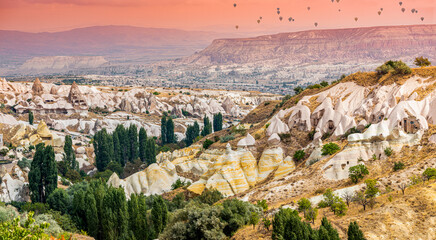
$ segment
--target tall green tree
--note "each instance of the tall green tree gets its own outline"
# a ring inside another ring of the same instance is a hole
[[[204,123],[203,129],[201,133],[202,136],[206,136],[212,133],[212,125],[208,117],[205,115],[203,119],[203,125]]]
[[[223,124],[223,117],[221,113],[219,111],[219,113],[214,115],[213,120],[213,128],[214,132],[216,132],[222,130]]]
[[[168,219],[168,212],[167,207],[163,200],[162,196],[157,196],[159,197],[156,197],[153,203],[153,207],[151,211],[151,218],[155,234],[157,234],[161,233],[164,229],[167,223]]]
[[[36,146],[36,152],[33,159],[28,177],[29,179],[29,185],[30,195],[32,202],[41,202],[45,203],[48,197],[57,187],[57,170],[55,158],[54,151],[52,146],[45,146],[42,142]]]
[[[161,144],[164,145],[167,143],[167,124],[166,115],[163,115],[161,119]]]
[[[104,171],[108,163],[112,161],[114,152],[113,149],[113,142],[112,138],[107,132],[105,128],[103,128],[103,129],[95,134],[93,143],[94,147],[96,167],[97,167],[98,171]]]
[[[129,201],[127,203],[128,212],[129,220],[129,229],[133,234],[136,239],[148,239],[149,231],[150,231],[147,220],[147,209],[146,205],[145,196],[141,195],[132,194]]]
[[[145,162],[146,160],[146,149],[147,135],[146,131],[142,126],[139,131],[139,157],[142,162]]]
[[[30,126],[31,125],[33,125],[34,120],[34,116],[32,111],[29,111],[28,118]]]
[[[129,154],[130,150],[129,146],[130,146],[129,142],[130,142],[128,135],[128,132],[123,125],[119,124],[116,128],[114,135],[116,134],[117,135],[120,146],[119,155],[117,156],[118,160],[119,163],[124,167],[127,162],[129,159]]]
[[[189,125],[187,128],[185,135],[186,135],[185,141],[187,146],[193,145],[192,144],[196,139],[199,136],[200,130],[198,123],[195,121],[193,125]]]
[[[174,132],[175,129],[173,119],[170,117],[168,117],[168,120],[166,122],[166,130],[167,132],[166,143],[176,143],[176,138]]]
[[[350,222],[347,233],[348,237],[348,240],[365,240],[363,233],[359,228],[357,222]]]
[[[148,165],[152,164],[156,162],[156,147],[155,140],[152,138],[148,138],[146,142],[146,146],[145,151],[146,162]]]
[[[70,135],[66,135],[65,137],[64,152],[64,156],[63,161],[65,161],[66,165],[67,166],[71,169],[78,171],[79,170],[79,166],[76,160],[76,156],[74,150],[72,146],[72,139]]]
[[[138,155],[138,133],[137,128],[135,124],[131,124],[128,131],[129,133],[129,161],[132,162],[137,159]]]
[[[121,145],[119,139],[118,134],[115,130],[114,133],[112,135],[113,145],[114,149],[113,160],[114,161],[118,163],[122,166],[123,166],[124,162],[122,156],[121,149]]]

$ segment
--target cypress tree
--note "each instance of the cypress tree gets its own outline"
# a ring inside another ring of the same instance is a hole
[[[86,222],[87,230],[90,235],[96,238],[98,237],[99,227],[99,222],[97,208],[97,204],[94,195],[90,192],[88,192],[85,197],[84,203],[85,201],[86,203],[86,211],[85,209]]]
[[[168,213],[166,205],[163,200],[161,196],[157,196],[159,197],[156,197],[153,203],[153,207],[151,211],[151,215],[153,226],[154,231],[157,235],[163,231],[167,223],[168,217]]]
[[[113,146],[114,150],[113,159],[114,161],[120,163],[121,166],[123,166],[124,162],[122,159],[121,152],[121,147],[120,142],[118,136],[118,134],[115,130],[113,134],[112,133]]]
[[[175,143],[176,141],[174,131],[174,123],[171,117],[170,116],[166,122],[166,130],[167,134],[166,141],[168,143]]]
[[[127,131],[122,124],[118,125],[115,131],[117,134],[118,140],[120,145],[119,160],[123,168],[129,159],[129,148],[130,144]]]
[[[156,162],[156,147],[155,142],[153,138],[148,138],[146,142],[146,149],[145,154],[147,165],[148,165],[152,164]]]
[[[78,171],[79,167],[77,162],[74,150],[72,146],[72,139],[70,135],[66,135],[65,137],[64,152],[64,157],[63,161],[65,161],[66,165],[71,169]]]
[[[138,133],[136,125],[132,124],[131,124],[129,128],[129,147],[130,149],[129,160],[132,162],[137,159],[138,155]]]
[[[357,222],[350,222],[348,229],[347,236],[348,234],[348,240],[365,240],[364,236],[361,230],[360,230],[358,225]]]
[[[333,228],[325,216],[324,216],[321,222],[321,225],[328,233],[328,240],[340,240],[339,235],[336,229]],[[322,238],[320,237],[319,239],[321,240]],[[321,231],[321,226],[320,228]]]
[[[223,117],[221,113],[217,113],[219,114],[215,114],[214,117],[213,122],[213,126],[214,132],[221,131],[222,129],[223,121]]]
[[[32,162],[31,167],[28,178],[29,178],[29,183],[30,195],[33,202],[41,202],[45,203],[48,197],[57,187],[57,170],[53,147],[49,145],[50,146],[45,147],[43,143],[37,145],[35,154],[34,159]]]
[[[29,111],[28,118],[30,126],[31,125],[33,125],[34,120],[34,116],[32,111]]]
[[[195,121],[194,124],[194,133],[193,131],[194,135],[194,139],[196,139],[199,135],[200,137],[200,127],[197,121]]]
[[[161,122],[161,144],[164,145],[167,143],[167,124],[166,115],[164,115],[163,117],[162,115]]]
[[[93,143],[94,147],[94,151],[96,155],[96,156],[95,160],[98,171],[104,171],[107,165],[111,160],[112,162],[114,152],[113,147],[113,142],[112,138],[107,132],[105,128],[103,128],[103,129],[95,134]]]
[[[206,136],[212,133],[212,125],[208,117],[205,115],[203,119],[203,123],[204,123],[203,129],[201,133],[202,136]]]
[[[146,130],[142,127],[141,126],[139,133],[139,157],[143,163],[144,162],[146,161],[146,149],[147,135]]]
[[[185,140],[186,145],[189,146],[193,143],[194,139],[194,126],[189,125],[187,128],[185,135],[186,135]]]

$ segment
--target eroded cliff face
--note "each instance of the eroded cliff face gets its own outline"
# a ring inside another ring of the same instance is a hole
[[[332,62],[352,60],[378,59],[383,60],[387,59],[391,57],[402,56],[417,55],[435,51],[435,40],[436,25],[417,25],[411,26],[377,27],[348,29],[326,30],[315,30],[292,33],[284,33],[273,35],[261,36],[253,38],[227,39],[222,39],[214,40],[212,44],[204,50],[188,58],[184,59],[184,63],[192,63],[209,65],[218,64],[243,64],[269,60],[274,61],[299,63],[312,62],[316,59],[322,59],[323,62]]]
[[[35,57],[28,60],[20,67],[20,70],[29,71],[29,70],[37,72],[42,71],[46,72],[63,70],[64,71],[85,68],[96,68],[104,65],[108,63],[108,62],[104,57],[100,56],[49,56],[47,57]]]
[[[436,103],[436,80],[434,68],[428,68],[427,70],[414,70],[414,74],[397,81],[378,83],[366,86],[346,79],[342,82],[321,90],[314,94],[306,94],[296,101],[271,115],[259,123],[249,124],[240,124],[236,129],[244,128],[248,132],[227,143],[225,150],[223,143],[216,142],[210,150],[203,150],[200,145],[158,155],[158,164],[151,169],[159,167],[165,170],[160,174],[169,174],[153,180],[145,169],[142,174],[147,173],[148,186],[152,181],[161,182],[161,178],[170,180],[154,190],[135,188],[146,194],[169,191],[171,184],[179,178],[192,176],[193,184],[187,189],[199,195],[206,189],[217,189],[226,196],[236,195],[246,197],[250,191],[266,181],[286,189],[277,179],[287,179],[297,177],[314,163],[321,162],[314,173],[320,184],[340,182],[348,177],[348,169],[358,164],[371,165],[375,158],[382,162],[389,158],[384,151],[389,148],[394,152],[399,152],[405,147],[414,147],[419,146],[436,118],[431,110]],[[308,156],[305,164],[297,163],[301,166],[297,169],[292,157],[297,149],[293,148],[294,140],[309,143],[301,148]],[[335,141],[342,149],[334,155],[322,156],[322,145]],[[308,132],[313,130],[313,142],[308,142]],[[296,184],[304,188],[306,180],[299,179]],[[434,135],[426,137],[431,141]],[[125,193],[139,192],[130,190]],[[431,74],[422,74],[428,70]],[[299,132],[298,136],[290,136]],[[134,180],[126,179],[127,183]],[[293,175],[294,171],[300,172]]]

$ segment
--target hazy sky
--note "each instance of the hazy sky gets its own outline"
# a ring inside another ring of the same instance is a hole
[[[266,33],[286,31],[290,32],[305,29],[315,29],[314,23],[318,22],[318,28],[336,28],[370,26],[393,25],[435,24],[436,0],[402,0],[403,4],[401,7],[398,0],[341,0],[333,3],[329,0],[185,0],[0,0],[0,29],[7,30],[16,30],[34,32],[68,30],[73,28],[100,25],[127,25],[149,27],[177,28],[182,29],[233,32],[231,31]],[[283,19],[281,22],[277,13],[278,6]],[[411,13],[412,7],[419,11],[415,14]],[[378,15],[379,8],[383,8],[382,15]],[[261,15],[262,21],[258,25],[257,20]],[[295,21],[289,22],[288,17],[293,17]],[[400,9],[404,7],[406,9],[404,13]],[[240,26],[237,31],[235,25]],[[232,7],[235,2],[237,7]],[[309,5],[310,11],[306,10]],[[354,18],[358,18],[357,23]],[[421,21],[421,17],[426,18]]]

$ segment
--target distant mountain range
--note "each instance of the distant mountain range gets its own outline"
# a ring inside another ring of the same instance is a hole
[[[290,33],[283,33],[249,38],[227,39],[218,39],[205,49],[194,55],[183,59],[183,63],[194,63],[203,65],[228,64],[243,64],[268,61],[274,61],[296,63],[333,62],[368,60],[385,60],[391,58],[397,58],[420,55],[435,56],[436,52],[436,25],[414,25],[408,26],[370,27],[363,28],[318,30],[314,30]]]
[[[188,56],[198,51],[203,49],[211,43],[213,39],[224,37],[227,35],[212,32],[192,31],[186,31],[174,29],[153,28],[149,28],[126,26],[96,26],[92,27],[80,28],[67,31],[50,33],[46,32],[40,33],[31,33],[15,31],[0,30],[0,63],[3,65],[18,65],[34,57],[57,56],[102,56],[110,62],[121,63],[140,63],[142,64],[151,62],[177,58],[177,57]]]

